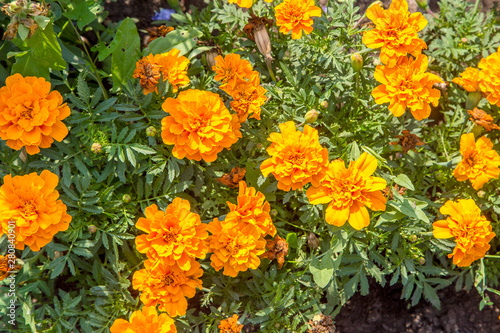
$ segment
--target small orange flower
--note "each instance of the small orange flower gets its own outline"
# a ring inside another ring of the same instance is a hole
[[[169,26],[169,27],[163,25],[159,26],[150,27],[146,28],[146,30],[150,35],[150,37],[147,43],[148,44],[154,40],[161,37],[165,37],[169,32],[174,31],[174,28]]]
[[[189,201],[179,198],[175,198],[171,204],[166,207],[165,212],[158,210],[158,207],[154,204],[146,208],[145,212],[146,218],[139,218],[136,224],[137,228],[148,234],[136,236],[136,244],[137,250],[141,253],[146,253],[149,259],[155,260],[161,258],[169,265],[177,264],[182,270],[189,270],[192,261],[191,258],[205,258],[208,249],[203,241],[208,237],[207,224],[202,224],[199,215],[191,212]]]
[[[211,92],[191,89],[180,93],[177,98],[167,98],[162,106],[163,110],[171,115],[162,119],[162,136],[164,144],[174,145],[172,153],[176,158],[181,159],[185,157],[198,161],[202,159],[207,162],[212,162],[216,160],[217,154],[225,148],[229,148],[241,137],[240,126],[237,115],[230,114],[219,95]]]
[[[418,37],[418,31],[422,30],[427,24],[427,21],[422,14],[417,12],[410,15],[406,0],[393,0],[388,10],[384,10],[379,4],[375,4],[369,7],[366,12],[367,17],[375,23],[375,28],[369,31],[364,32],[363,38],[363,42],[367,47],[375,49],[381,47],[380,60],[389,67],[395,67],[400,57],[406,57],[408,53],[416,57],[420,54],[422,50],[427,48],[427,44]]]
[[[477,125],[482,126],[485,130],[489,132],[494,129],[500,129],[500,127],[495,124],[491,115],[487,114],[485,111],[480,109],[474,108],[474,110],[468,110],[467,112],[473,117],[468,120],[474,121]]]
[[[68,130],[62,120],[68,117],[71,111],[58,91],[50,91],[52,85],[43,78],[29,76],[25,77],[19,74],[15,74],[6,78],[6,85],[0,89],[0,138],[7,141],[7,145],[11,148],[17,150],[25,147],[28,154],[32,155],[40,152],[40,148],[49,148],[54,140],[61,142],[67,136]]]
[[[283,2],[275,7],[276,24],[280,27],[280,32],[287,35],[291,30],[292,34],[292,39],[300,39],[302,35],[302,29],[306,34],[310,34],[313,30],[313,19],[310,17],[321,17],[321,9],[315,5],[314,0],[284,0]]]
[[[23,250],[26,245],[34,252],[38,251],[52,240],[53,236],[59,232],[67,230],[72,217],[66,213],[67,209],[66,205],[60,200],[58,200],[59,194],[55,189],[59,181],[58,176],[47,170],[43,170],[39,177],[35,172],[28,175],[12,177],[10,174],[4,177],[4,183],[0,188],[0,229],[6,234],[10,220],[15,222],[16,249]]]
[[[233,97],[233,101],[230,102],[231,107],[237,114],[240,122],[242,123],[246,121],[248,117],[260,120],[261,106],[264,105],[267,100],[266,93],[266,89],[261,86],[258,72],[254,71],[250,77],[248,82],[246,81],[242,81],[236,85],[232,90],[225,91]],[[225,90],[222,86],[221,89]]]
[[[491,54],[486,58],[482,58],[478,66],[481,70],[479,76],[480,84],[479,82],[479,87],[481,91],[486,97],[490,104],[500,106],[500,46],[496,53]]]
[[[440,220],[433,223],[433,233],[435,238],[448,238],[455,237],[456,245],[452,253],[448,255],[449,258],[453,257],[453,263],[460,267],[470,266],[472,262],[478,259],[483,258],[490,247],[489,243],[495,235],[489,222],[481,213],[481,211],[472,199],[458,199],[458,201],[447,201],[440,209],[440,213],[444,215],[451,215],[444,220]]]
[[[277,259],[279,265],[279,269],[281,269],[284,263],[285,257],[288,254],[289,246],[286,240],[277,235],[274,240],[267,240],[266,248],[268,251],[263,254],[260,258],[266,258],[272,261],[272,260]]]
[[[380,65],[376,67],[374,75],[375,79],[382,84],[373,89],[372,94],[377,104],[389,103],[389,109],[394,116],[398,117],[404,114],[406,109],[409,108],[412,114],[418,121],[429,117],[431,110],[430,104],[437,106],[441,95],[440,90],[433,88],[434,83],[443,82],[437,75],[425,72],[428,65],[428,58],[424,55],[418,55],[416,59],[404,57],[398,59],[397,66],[390,68],[386,66]]]
[[[251,8],[253,4],[253,0],[228,0],[229,3],[235,3],[239,6],[243,8]]]
[[[375,158],[365,152],[355,161],[350,162],[349,166],[346,170],[343,160],[336,160],[331,162],[327,173],[319,186],[309,188],[306,193],[310,203],[315,205],[329,203],[326,212],[326,222],[335,226],[343,226],[347,220],[351,226],[357,230],[359,230],[369,225],[370,217],[366,207],[375,210],[385,210],[386,206],[386,199],[381,191],[385,188],[387,184],[385,180],[381,178],[371,176],[375,171],[377,166],[377,162]]]
[[[222,319],[218,327],[220,329],[220,333],[239,333],[242,331],[243,325],[238,325],[238,316],[239,315],[235,314],[233,316],[223,320]]]
[[[245,168],[236,167],[232,169],[230,173],[225,174],[221,177],[220,178],[216,178],[216,181],[218,181],[223,184],[231,188],[236,188],[239,186],[239,182],[244,178],[246,172]]]
[[[481,189],[485,183],[494,178],[498,178],[500,173],[500,155],[493,149],[493,144],[487,137],[482,137],[475,141],[473,132],[468,134],[463,134],[460,141],[460,152],[463,158],[454,170],[453,174],[458,181],[470,180],[473,188],[477,190]]]
[[[409,150],[413,150],[416,154],[417,152],[415,148],[417,147],[415,146],[421,146],[426,144],[421,139],[421,138],[414,134],[412,134],[407,130],[403,130],[402,135],[398,135],[395,137],[399,138],[399,142],[390,142],[391,145],[401,145],[403,148],[403,153],[406,154]]]
[[[16,271],[20,270],[23,266],[15,264],[15,257],[14,255],[14,259],[9,259],[8,255],[4,256],[0,255],[0,281],[4,280],[5,278],[9,277],[11,271]]]
[[[320,145],[318,131],[306,124],[302,133],[297,130],[293,121],[278,125],[282,133],[271,133],[268,140],[272,142],[271,146],[267,148],[267,152],[271,157],[262,162],[260,168],[264,176],[268,176],[271,172],[278,181],[278,188],[285,191],[300,189],[309,182],[314,186],[319,186],[321,180],[324,176],[328,168],[328,150]]]
[[[177,331],[174,320],[164,313],[158,315],[156,308],[153,306],[148,307],[144,306],[141,310],[136,311],[131,314],[129,321],[122,319],[116,319],[110,329],[110,333],[142,333],[146,332],[153,333],[176,333]]]
[[[252,76],[253,72],[253,68],[248,60],[241,59],[241,55],[232,53],[225,56],[224,58],[220,55],[215,58],[216,64],[212,68],[216,74],[214,80],[222,82],[221,89],[224,89],[227,93],[231,95],[236,85],[240,83],[246,83],[248,79]]]
[[[469,92],[473,92],[480,91],[479,86],[479,73],[480,71],[476,68],[468,67],[465,71],[460,74],[460,77],[455,78],[451,81],[459,85],[464,89]]]
[[[195,296],[197,286],[200,290],[203,282],[199,279],[203,274],[200,264],[192,259],[190,269],[186,271],[182,270],[178,265],[171,266],[160,259],[154,262],[148,259],[144,262],[145,268],[135,272],[133,276],[133,288],[142,292],[140,298],[144,305],[155,307],[159,305],[159,310],[167,312],[169,316],[173,317],[185,315],[187,308],[187,302],[186,297],[191,298]]]

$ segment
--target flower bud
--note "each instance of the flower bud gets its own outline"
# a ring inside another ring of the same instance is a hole
[[[157,129],[153,126],[149,126],[146,130],[146,135],[150,137],[154,137],[157,133]]]
[[[54,251],[54,259],[55,259],[59,258],[63,256],[63,252],[59,251]]]
[[[423,257],[419,259],[419,263],[420,265],[424,265],[426,262],[425,257],[424,259]]]
[[[131,200],[131,196],[127,194],[125,194],[124,196],[123,194],[122,201],[125,203],[129,203]]]
[[[482,97],[480,92],[476,91],[474,92],[469,92],[468,95],[466,103],[466,110],[472,110],[476,107],[477,107]]]
[[[461,40],[462,43],[467,43],[468,41],[469,40],[465,37],[461,38]]]
[[[102,147],[101,144],[96,142],[97,143],[93,143],[91,147],[91,151],[95,153],[96,154],[100,153],[102,151]]]
[[[319,245],[319,239],[312,231],[307,237],[307,243],[308,247],[312,249],[316,249]]]
[[[253,32],[255,40],[255,44],[256,43],[260,53],[264,56],[266,63],[270,64],[273,59],[271,55],[272,50],[271,47],[271,43],[268,32],[264,24],[261,24],[256,27]]]
[[[323,101],[322,101],[320,105],[321,105],[321,107],[326,109],[327,107],[328,109],[329,103],[325,100]]]
[[[95,225],[91,225],[88,227],[89,233],[90,233],[92,234],[96,232],[97,230],[96,226]]]
[[[477,196],[480,198],[484,198],[486,194],[485,191],[481,190],[477,192]]]
[[[213,48],[206,53],[206,59],[207,63],[212,70],[212,67],[216,65],[216,63],[215,59],[219,54],[217,48]]]
[[[305,118],[305,123],[312,124],[310,123],[314,123],[317,119],[319,115],[318,111],[314,110],[316,109],[312,109],[306,113]]]
[[[256,146],[256,148],[260,150],[261,148],[262,150],[262,144],[261,143],[257,143]]]
[[[418,238],[417,235],[411,235],[409,239],[412,243],[416,242]]]
[[[276,209],[272,209],[270,212],[271,217],[274,217],[278,215],[278,211]]]
[[[362,56],[359,53],[355,53],[351,55],[351,64],[354,71],[355,72],[359,72],[363,67],[363,60]]]
[[[426,0],[416,0],[417,3],[419,7],[425,10],[427,10],[428,6],[428,1]]]

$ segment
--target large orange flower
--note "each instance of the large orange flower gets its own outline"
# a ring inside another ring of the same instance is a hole
[[[363,39],[363,43],[370,48],[381,48],[380,60],[389,67],[393,67],[397,64],[399,57],[406,57],[408,53],[416,56],[420,54],[422,50],[427,48],[427,44],[418,37],[418,31],[422,30],[427,24],[427,21],[420,12],[409,14],[407,0],[393,0],[388,10],[384,10],[379,4],[375,4],[369,7],[366,12],[367,17],[375,23],[375,28],[369,31],[364,32]]]
[[[271,133],[268,140],[272,142],[271,146],[267,148],[267,152],[271,157],[262,162],[260,168],[264,176],[268,176],[271,172],[278,181],[278,188],[286,191],[300,189],[305,185],[310,182],[315,186],[319,186],[321,180],[324,176],[328,167],[328,150],[320,145],[318,131],[306,124],[302,133],[297,130],[293,121],[290,121],[279,125],[281,133]]]
[[[275,8],[276,25],[280,27],[280,32],[287,35],[291,30],[292,34],[292,39],[300,39],[302,35],[302,30],[307,34],[311,33],[313,29],[313,20],[311,17],[321,17],[321,9],[315,5],[314,0],[285,0]]]
[[[498,153],[492,149],[493,144],[487,137],[482,137],[475,141],[473,132],[468,134],[463,134],[460,141],[460,152],[463,158],[454,170],[453,174],[458,181],[470,180],[473,188],[477,190],[481,189],[485,183],[494,178],[498,178],[500,173],[500,157]]]
[[[233,316],[223,320],[222,319],[218,327],[220,329],[220,333],[239,333],[243,330],[243,325],[239,324],[238,323],[238,316],[239,315],[235,314]]]
[[[133,288],[142,292],[140,298],[144,305],[155,307],[159,304],[159,310],[167,312],[169,316],[173,317],[178,316],[183,316],[186,312],[188,304],[186,298],[191,298],[195,296],[197,286],[200,290],[203,282],[199,279],[203,274],[200,264],[193,259],[189,270],[184,271],[177,265],[172,266],[160,259],[154,262],[148,259],[144,262],[145,268],[134,273],[133,278]]]
[[[251,77],[254,71],[249,61],[241,58],[239,54],[232,53],[225,56],[224,58],[220,55],[215,58],[216,64],[212,68],[216,74],[214,80],[222,82],[221,88],[229,94],[232,95],[233,90],[237,84],[244,83]]]
[[[482,93],[486,95],[486,97],[490,104],[500,106],[500,46],[496,53],[492,54],[486,58],[482,58],[478,66],[481,70],[479,76],[480,81],[479,86]]]
[[[175,198],[171,204],[166,207],[165,212],[158,210],[158,207],[154,204],[146,208],[145,212],[146,218],[140,218],[136,224],[137,228],[148,234],[136,236],[136,246],[138,251],[142,253],[147,253],[148,258],[155,260],[161,257],[167,264],[171,265],[178,264],[181,269],[186,270],[190,270],[191,258],[205,258],[208,249],[203,241],[208,237],[207,224],[202,224],[199,215],[191,212],[189,201],[179,198]]]
[[[241,82],[235,85],[234,89],[228,89],[228,91],[222,87],[220,87],[233,97],[233,101],[230,102],[231,108],[237,113],[240,122],[245,122],[248,117],[260,120],[261,106],[264,105],[267,100],[266,93],[266,89],[261,86],[258,72],[254,71],[248,81]]]
[[[131,315],[129,321],[122,319],[116,319],[110,329],[110,333],[176,333],[177,331],[174,320],[164,313],[158,315],[156,308],[153,306],[148,307],[144,306],[142,310],[134,311]]]
[[[16,176],[6,175],[4,178],[4,183],[0,188],[0,230],[7,231],[9,221],[15,221],[16,248],[23,250],[25,246],[29,246],[32,251],[38,251],[44,246],[49,243],[57,232],[67,230],[72,217],[66,213],[67,209],[66,205],[60,200],[58,200],[59,194],[55,189],[59,181],[58,176],[45,169],[39,176],[35,173],[22,176]]]
[[[433,88],[433,83],[443,83],[442,79],[436,75],[425,72],[428,65],[428,58],[424,55],[418,55],[416,59],[403,57],[398,60],[397,66],[390,68],[387,66],[381,65],[377,66],[374,75],[375,79],[382,84],[376,87],[371,93],[377,104],[389,103],[389,110],[397,117],[402,116],[408,107],[415,119],[420,120],[429,117],[431,110],[430,104],[437,106],[439,102],[440,95],[440,90]]]
[[[19,150],[24,146],[30,155],[40,152],[40,148],[49,148],[53,141],[61,141],[68,135],[68,129],[62,121],[70,115],[70,109],[63,101],[61,94],[57,91],[50,91],[52,85],[43,78],[31,77],[24,77],[18,73],[6,78],[6,85],[0,89],[0,138],[7,141],[7,145],[13,149]]]
[[[433,233],[435,238],[448,238],[455,237],[456,245],[452,253],[448,255],[449,258],[453,257],[453,263],[460,267],[469,266],[474,261],[484,257],[486,252],[490,247],[489,243],[495,235],[492,231],[490,223],[481,213],[481,211],[472,199],[460,199],[457,201],[448,201],[439,209],[442,215],[451,215],[444,220],[436,221],[433,225]]]
[[[346,170],[343,160],[336,160],[331,162],[327,174],[319,186],[309,188],[306,193],[311,204],[322,204],[329,203],[326,212],[326,221],[330,224],[337,226],[343,226],[347,220],[351,226],[357,230],[359,230],[369,225],[370,217],[366,207],[372,210],[385,210],[386,206],[386,199],[381,191],[385,188],[387,184],[385,180],[381,178],[371,176],[375,171],[377,166],[377,162],[375,158],[365,152],[357,160],[350,163]]]
[[[219,95],[211,92],[191,89],[180,93],[176,99],[172,98],[167,98],[162,107],[164,111],[170,114],[162,120],[162,137],[165,144],[174,145],[172,154],[177,158],[181,159],[185,157],[199,161],[202,159],[207,162],[212,162],[216,160],[217,154],[225,148],[229,148],[241,137],[240,126],[237,115],[230,114]]]
[[[480,71],[476,68],[468,67],[465,71],[460,74],[460,77],[455,78],[451,81],[459,85],[464,89],[469,92],[473,92],[480,91],[479,86],[479,73]]]
[[[254,1],[252,0],[228,0],[229,3],[235,3],[239,6],[243,8],[248,8],[252,7]]]

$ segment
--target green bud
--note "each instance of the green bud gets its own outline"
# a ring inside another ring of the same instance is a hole
[[[424,265],[426,262],[425,257],[424,259],[423,257],[419,259],[419,263],[420,265]]]
[[[323,101],[322,101],[320,105],[321,105],[321,107],[326,109],[327,107],[328,109],[329,103],[325,100]]]
[[[478,197],[480,198],[484,198],[486,194],[485,191],[481,190],[477,192]]]
[[[417,3],[419,7],[425,10],[427,10],[428,6],[428,1],[426,0],[416,0]]]
[[[411,242],[416,242],[418,238],[417,235],[411,235],[409,239]]]
[[[305,123],[312,124],[310,123],[314,123],[317,119],[319,115],[318,111],[314,110],[316,109],[312,109],[306,113],[305,118]]]
[[[355,72],[359,72],[363,67],[363,60],[362,56],[359,53],[355,53],[351,55],[351,64],[354,71]]]
[[[272,209],[270,212],[270,214],[273,218],[274,217],[278,215],[278,211],[276,209]]]
[[[150,137],[152,137],[156,136],[157,132],[157,129],[153,126],[149,126],[146,130],[146,135]]]
[[[94,225],[90,225],[88,228],[89,232],[92,234],[96,232],[97,230],[96,226]]]
[[[131,196],[127,194],[125,194],[124,196],[123,194],[122,201],[125,203],[129,203],[131,200]]]
[[[261,143],[257,143],[256,146],[256,147],[258,150],[262,149],[262,144]]]
[[[100,153],[102,151],[102,147],[100,143],[93,143],[91,147],[91,151],[95,153],[96,154]]]

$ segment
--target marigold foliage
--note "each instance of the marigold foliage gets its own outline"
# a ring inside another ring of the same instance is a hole
[[[176,333],[177,331],[174,320],[164,313],[158,315],[156,308],[153,306],[148,307],[144,306],[141,310],[135,311],[131,314],[129,321],[122,319],[116,319],[110,329],[110,333],[147,333],[145,332],[154,333]]]
[[[486,97],[490,104],[500,106],[500,46],[496,53],[491,54],[486,58],[482,58],[478,66],[481,70],[479,74],[479,87],[482,93],[486,95]]]
[[[291,121],[278,125],[282,133],[271,133],[268,141],[272,142],[271,146],[266,149],[270,157],[262,162],[260,167],[262,174],[266,177],[271,173],[275,176],[278,181],[278,188],[285,191],[300,189],[309,182],[314,186],[319,186],[321,180],[324,176],[328,167],[328,150],[320,145],[318,131],[308,125],[305,124],[303,132],[298,131],[293,121]]]
[[[242,57],[238,54],[231,53],[226,55],[224,58],[220,55],[215,58],[216,64],[212,68],[216,74],[214,80],[223,82],[220,88],[227,92],[230,96],[238,83],[246,83],[248,79],[250,79],[254,71],[249,61],[241,58]]]
[[[375,171],[377,166],[377,162],[375,158],[365,152],[355,161],[350,162],[349,166],[346,170],[343,160],[338,160],[332,161],[324,178],[319,186],[314,186],[309,188],[306,193],[311,204],[329,204],[326,210],[326,222],[336,226],[343,226],[347,220],[351,226],[357,230],[361,229],[368,226],[370,221],[370,217],[366,207],[372,210],[385,210],[386,206],[386,199],[381,191],[385,188],[387,184],[385,180],[381,178],[371,176]]]
[[[481,213],[481,211],[472,199],[459,199],[456,201],[447,201],[440,209],[441,214],[450,216],[444,220],[440,220],[433,223],[433,233],[435,238],[448,238],[455,237],[456,245],[452,253],[448,255],[449,259],[453,257],[453,263],[458,266],[463,267],[471,265],[472,262],[483,257],[490,247],[489,243],[495,235],[489,222]]]
[[[40,148],[49,148],[54,140],[61,142],[67,135],[69,130],[62,121],[69,116],[71,111],[58,91],[50,91],[52,85],[43,78],[29,76],[25,77],[19,74],[15,74],[8,77],[5,81],[6,85],[0,88],[0,138],[5,141],[10,148],[18,150],[25,146],[27,154],[33,155],[40,152]]]
[[[211,92],[191,89],[180,93],[177,98],[167,98],[161,108],[170,115],[162,119],[162,131],[161,135],[165,144],[174,145],[172,153],[178,159],[186,158],[198,161],[202,159],[207,162],[214,162],[217,158],[217,154],[225,148],[229,148],[241,137],[240,126],[237,115],[230,114],[219,95]]]
[[[459,85],[464,89],[469,92],[475,92],[480,90],[479,85],[479,75],[480,71],[476,68],[471,67],[467,67],[465,71],[460,74],[460,77],[455,78],[451,81]]]
[[[305,34],[310,34],[313,30],[313,19],[310,17],[321,17],[321,9],[315,5],[314,0],[284,0],[283,2],[275,7],[276,25],[280,27],[279,31],[284,34],[288,34],[291,30],[292,39],[301,39],[303,30]]]
[[[475,141],[473,133],[461,135],[460,146],[460,152],[462,156],[462,160],[453,171],[453,174],[458,181],[470,180],[473,188],[477,190],[481,189],[485,183],[494,178],[498,178],[500,173],[500,155],[493,149],[493,144],[489,138],[482,137]]]
[[[55,190],[59,180],[58,176],[47,170],[45,170],[39,175],[32,173],[22,176],[15,176],[7,175],[3,178],[4,183],[0,188],[0,232],[4,233],[8,231],[8,221],[15,221],[15,239],[16,243],[15,248],[23,250],[26,245],[33,251],[38,251],[52,240],[53,236],[60,231],[66,231],[72,218],[67,212],[67,206],[59,199],[59,192]]]
[[[500,127],[493,122],[494,121],[492,116],[488,114],[483,110],[475,108],[473,109],[475,110],[468,110],[467,113],[473,117],[468,119],[474,122],[478,125],[482,127],[487,131],[489,132],[493,130],[494,129],[500,129]]]
[[[238,316],[239,315],[235,314],[233,316],[223,320],[222,319],[218,327],[220,329],[220,333],[238,333],[242,331],[243,325],[239,325],[238,322]]]

